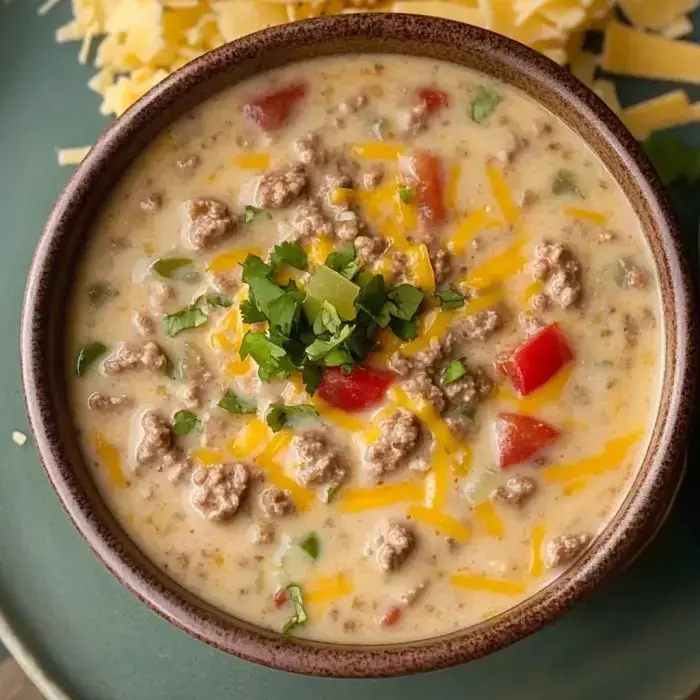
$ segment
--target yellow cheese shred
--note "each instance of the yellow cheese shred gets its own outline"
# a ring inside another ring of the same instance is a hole
[[[458,207],[459,184],[461,173],[461,166],[455,163],[450,166],[448,171],[445,195],[445,201],[448,208],[454,210]]]
[[[587,486],[587,482],[584,478],[579,480],[568,483],[563,487],[562,492],[566,497],[571,496],[580,491],[584,490]]]
[[[330,238],[326,236],[320,236],[309,246],[308,251],[309,262],[314,266],[318,266],[324,264],[327,258],[334,250],[332,242]]]
[[[503,595],[508,595],[513,596],[522,595],[527,589],[526,585],[520,582],[502,579],[495,579],[480,575],[465,573],[457,573],[450,576],[450,583],[457,587],[477,592],[485,592]]]
[[[499,386],[498,395],[501,400],[513,404],[518,413],[529,415],[538,413],[543,407],[560,400],[563,391],[567,384],[573,369],[571,365],[568,365],[563,368],[551,379],[545,384],[527,396],[521,397],[514,393],[504,385]]]
[[[696,120],[688,97],[685,91],[678,89],[661,95],[622,110],[619,115],[624,124],[634,135],[637,139],[644,140],[654,131],[669,128],[686,124]]]
[[[127,485],[127,481],[121,467],[121,459],[118,449],[100,432],[94,429],[93,434],[93,440],[96,454],[100,463],[106,471],[107,480],[110,486],[114,488],[123,488]]]
[[[459,226],[456,232],[448,241],[448,249],[455,255],[462,255],[466,252],[466,247],[475,237],[481,230],[499,225],[499,221],[491,216],[486,208],[473,210]]]
[[[606,215],[600,212],[594,210],[572,207],[565,209],[565,213],[568,217],[582,219],[586,220],[598,225],[605,225],[608,219]]]
[[[509,224],[513,224],[517,220],[518,214],[518,208],[514,201],[511,190],[501,172],[491,165],[487,165],[487,175],[493,196],[499,207],[505,220]]]
[[[542,548],[546,532],[545,525],[538,523],[533,526],[531,537],[531,556],[529,570],[530,575],[534,577],[539,577],[543,574],[544,566],[542,556]]]
[[[398,503],[414,503],[423,500],[424,489],[422,484],[411,481],[406,481],[396,484],[384,484],[370,488],[357,488],[344,490],[338,499],[338,506],[342,513],[357,513],[367,510],[392,506]]]
[[[431,294],[435,293],[436,287],[434,273],[428,251],[425,243],[415,247],[415,253],[411,256],[413,261],[413,280],[416,286],[426,293]]]
[[[416,505],[408,507],[408,515],[412,520],[431,527],[448,537],[460,542],[466,542],[470,536],[470,531],[466,526],[456,519],[434,509]]]
[[[361,143],[353,144],[350,149],[355,156],[362,158],[385,160],[395,160],[405,152],[405,146],[381,142],[367,142]]]
[[[191,454],[193,460],[202,466],[210,466],[216,464],[220,464],[226,461],[224,453],[219,450],[210,448],[199,448],[192,451]]]
[[[62,148],[57,151],[57,160],[59,165],[63,166],[80,164],[90,150],[89,146],[86,147]]]
[[[268,439],[270,431],[269,427],[259,418],[252,418],[238,433],[235,438],[230,439],[227,444],[227,449],[230,454],[238,459],[251,459],[264,447]],[[274,459],[274,455],[269,458]]]
[[[476,522],[486,533],[489,536],[501,539],[504,535],[505,530],[503,522],[498,514],[494,505],[491,501],[487,500],[475,506],[473,511]]]
[[[351,594],[354,590],[351,582],[342,571],[334,575],[318,578],[302,585],[304,602],[310,604],[323,603],[342,598]]]
[[[270,166],[270,154],[262,152],[264,153],[247,153],[233,156],[231,160],[233,165],[243,169],[262,170],[267,170]]]
[[[525,242],[521,237],[502,253],[487,260],[469,273],[465,281],[468,286],[480,289],[492,286],[515,276],[524,266],[527,262],[521,252]]]
[[[449,487],[449,473],[450,459],[447,453],[439,447],[437,447],[432,462],[432,468],[425,481],[425,503],[427,507],[440,510],[445,507],[447,499]]]
[[[693,11],[698,5],[697,0],[618,0],[618,4],[625,14],[628,20],[636,27],[643,29],[662,30],[680,16]]]
[[[349,432],[358,432],[363,430],[366,426],[364,422],[342,410],[336,408],[329,405],[319,397],[314,397],[311,402],[318,412],[320,417]]]
[[[250,373],[254,370],[254,366],[250,357],[247,357],[243,360],[227,362],[224,366],[224,372],[228,375],[233,377],[244,376]]]
[[[436,309],[431,311],[420,319],[417,337],[413,340],[406,343],[399,343],[398,347],[403,355],[410,356],[429,347],[433,338],[439,339],[445,332],[455,317],[454,312]]]
[[[547,481],[556,482],[562,482],[589,476],[595,476],[616,468],[620,465],[629,451],[644,435],[644,430],[640,429],[608,442],[602,452],[598,455],[567,464],[548,466],[541,471],[542,475]]]
[[[211,260],[207,266],[207,270],[213,272],[224,272],[233,270],[243,262],[248,255],[253,255],[262,256],[262,251],[257,248],[249,248],[220,254]]]

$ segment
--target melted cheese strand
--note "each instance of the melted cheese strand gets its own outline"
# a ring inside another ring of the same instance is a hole
[[[474,211],[469,214],[460,225],[454,235],[448,241],[448,248],[450,252],[456,255],[462,255],[466,252],[466,247],[475,237],[481,230],[499,225],[500,221],[490,216],[486,208],[482,208]]]
[[[501,579],[494,579],[479,575],[464,573],[458,573],[450,576],[450,583],[455,586],[473,591],[484,592],[514,596],[523,594],[527,590],[526,585],[520,582]]]
[[[605,214],[595,210],[578,208],[574,207],[565,208],[565,214],[572,218],[584,219],[598,225],[606,225],[608,218]]]
[[[387,484],[371,488],[361,488],[345,490],[338,500],[338,505],[341,512],[351,513],[380,508],[400,503],[420,502],[424,497],[424,488],[422,484],[414,482],[404,482],[395,484]]]
[[[243,169],[266,170],[270,169],[270,154],[265,152],[258,153],[247,153],[233,156],[231,160],[232,164]]]
[[[479,289],[492,286],[508,279],[518,274],[527,262],[521,252],[525,242],[522,238],[517,240],[502,253],[487,260],[472,271],[465,280],[467,285]]]
[[[474,516],[478,524],[481,526],[488,536],[495,537],[500,539],[504,536],[505,528],[502,520],[496,511],[494,504],[490,501],[486,500],[474,507]]]
[[[332,407],[318,397],[311,398],[311,404],[315,407],[318,412],[320,417],[350,432],[357,432],[361,431],[366,427],[365,423],[349,414],[345,411]]]
[[[470,536],[470,532],[468,528],[459,521],[434,509],[415,505],[408,508],[408,516],[413,520],[431,527],[443,534],[459,542],[466,542]]]
[[[332,576],[320,577],[308,583],[302,584],[303,595],[305,603],[320,603],[338,599],[351,594],[354,590],[352,584],[342,571]]]
[[[538,413],[543,407],[561,399],[561,395],[568,382],[573,370],[573,366],[569,365],[560,370],[556,375],[545,384],[526,397],[522,397],[516,394],[503,385],[499,386],[498,396],[501,400],[513,404],[519,413],[530,415]]]
[[[542,524],[538,523],[533,526],[531,538],[531,559],[529,569],[530,576],[537,577],[542,576],[544,569],[544,565],[542,557],[542,547],[546,532],[546,527]]]
[[[622,463],[631,447],[643,437],[645,431],[640,429],[621,437],[609,441],[602,452],[596,456],[582,459],[576,462],[562,465],[555,465],[544,468],[541,472],[546,481],[557,482],[566,481],[587,476],[599,475],[607,471],[617,468]]]
[[[351,152],[358,157],[363,158],[385,160],[395,160],[405,152],[405,147],[402,145],[397,145],[380,142],[368,142],[353,144],[350,148]]]
[[[511,190],[501,172],[491,165],[487,165],[486,172],[494,199],[496,200],[505,220],[509,224],[514,224],[518,217],[518,208],[514,201]]]
[[[92,435],[96,454],[101,465],[104,467],[109,485],[114,488],[123,488],[127,486],[127,481],[121,466],[121,458],[118,450],[101,432],[94,430]]]
[[[212,259],[207,266],[207,270],[213,272],[224,272],[233,270],[241,263],[245,260],[248,255],[256,255],[260,257],[262,253],[261,249],[257,248],[249,248],[220,254]]]
[[[433,457],[432,468],[431,472],[427,476],[425,482],[425,501],[426,507],[440,510],[445,507],[449,488],[449,471],[450,459],[447,453],[437,446]]]

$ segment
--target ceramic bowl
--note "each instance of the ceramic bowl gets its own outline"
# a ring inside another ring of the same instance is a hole
[[[689,278],[676,225],[659,180],[631,135],[599,99],[557,65],[524,46],[489,31],[450,21],[411,15],[354,14],[312,20],[276,27],[238,40],[192,62],[151,91],[105,132],[62,192],[47,223],[31,267],[24,304],[21,339],[22,374],[27,407],[37,445],[50,480],[74,524],[109,570],[143,601],[180,628],[222,650],[259,663],[301,673],[351,677],[388,676],[441,668],[481,657],[540,629],[629,561],[653,535],[673,499],[682,474],[681,462],[694,388],[696,345]],[[509,611],[463,631],[418,642],[380,646],[334,645],[287,638],[226,615],[181,588],[154,566],[125,535],[102,501],[86,469],[66,407],[65,300],[70,297],[73,274],[94,217],[113,186],[142,149],[172,121],[219,90],[263,70],[318,56],[358,52],[410,54],[455,62],[516,86],[557,115],[587,142],[621,186],[639,216],[656,263],[662,296],[665,349],[663,390],[650,448],[635,482],[619,510],[587,553],[550,585]]]

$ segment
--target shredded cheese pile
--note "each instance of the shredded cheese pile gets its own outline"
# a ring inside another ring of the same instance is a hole
[[[513,0],[323,0],[308,2],[225,0],[71,0],[73,19],[56,31],[57,42],[80,41],[79,63],[93,62],[98,71],[87,85],[102,96],[101,114],[119,116],[142,95],[182,65],[228,41],[277,24],[318,15],[365,11],[395,11],[438,16],[478,25],[509,36],[570,67],[575,76],[594,89],[621,118],[640,140],[657,130],[700,120],[700,104],[692,104],[681,89],[622,110],[611,81],[595,78],[598,67],[609,73],[700,84],[700,46],[679,39],[691,33],[693,26],[688,15],[700,5],[700,0]],[[588,30],[604,31],[604,44],[601,56],[582,50],[585,35]],[[81,161],[89,148],[72,148],[59,151],[60,164],[75,164]],[[47,0],[38,10],[43,14],[66,0]],[[620,9],[630,24],[620,22],[616,10]]]

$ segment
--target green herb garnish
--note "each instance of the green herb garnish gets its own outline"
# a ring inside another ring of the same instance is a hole
[[[258,365],[258,372],[261,379],[265,381],[275,378],[283,379],[288,377],[295,368],[286,350],[262,332],[247,332],[243,339],[240,350],[241,360],[250,355]]]
[[[316,318],[313,325],[313,331],[317,336],[327,332],[334,334],[339,332],[343,322],[334,306],[324,299],[320,313]]]
[[[451,384],[466,375],[466,369],[460,360],[451,360],[443,372],[442,380],[444,384]]]
[[[552,193],[557,196],[568,194],[573,194],[582,197],[584,196],[578,185],[576,177],[574,173],[565,169],[559,169],[556,173],[552,182]]]
[[[284,635],[289,635],[293,629],[299,626],[304,625],[308,618],[304,605],[302,590],[300,586],[296,584],[291,584],[286,586],[286,590],[293,605],[294,609],[294,613],[286,622],[282,630]]]
[[[201,326],[208,320],[206,315],[198,306],[190,305],[172,314],[166,315],[164,318],[167,335],[173,337],[186,330],[193,329]]]
[[[97,341],[88,344],[81,349],[77,355],[75,367],[77,376],[83,376],[90,366],[101,356],[107,352],[108,348],[104,343]]]
[[[314,560],[318,559],[320,552],[320,540],[316,532],[311,532],[303,537],[299,542],[299,547],[309,555]]]
[[[200,425],[199,419],[195,413],[187,410],[180,410],[175,413],[172,420],[172,431],[177,436],[183,436],[188,434]]]
[[[402,202],[407,204],[414,198],[415,194],[415,190],[412,188],[402,184],[401,183],[398,187],[399,198]]]
[[[193,304],[194,306],[198,306],[204,303],[208,306],[222,308],[231,308],[232,302],[229,298],[222,295],[210,294],[205,294],[197,298]]]
[[[306,348],[305,353],[311,362],[318,362],[322,360],[326,366],[339,366],[348,362],[352,363],[352,358],[346,349],[341,348],[342,344],[347,340],[355,329],[355,325],[343,325],[337,332],[327,339],[318,338]]]
[[[436,291],[435,296],[443,309],[454,309],[463,307],[465,304],[465,297],[458,291],[448,286],[440,288]]]
[[[299,419],[318,416],[318,413],[315,407],[309,404],[288,405],[281,403],[272,403],[266,415],[266,422],[273,432],[277,432],[292,423],[296,423]]]
[[[477,412],[477,406],[466,406],[460,410],[460,415],[471,420],[473,420]]]
[[[360,269],[361,264],[357,257],[356,251],[353,245],[348,245],[339,251],[329,254],[325,262],[326,266],[339,273],[348,280],[352,280]]]
[[[271,277],[273,271],[272,267],[264,262],[259,256],[253,255],[248,255],[244,261],[240,264],[243,269],[242,276],[242,281],[245,283],[250,283],[250,280],[261,277]]]
[[[307,254],[298,242],[284,242],[274,247],[270,258],[272,266],[276,266],[282,263],[286,263],[300,270],[306,270],[308,267],[308,258]]]
[[[476,123],[480,123],[494,111],[502,99],[499,94],[494,91],[489,89],[482,85],[478,85],[474,98],[471,103],[471,118]]]
[[[246,414],[255,414],[257,411],[255,404],[247,399],[240,397],[233,391],[228,389],[216,405],[227,412],[235,415]]]
[[[388,293],[388,298],[394,304],[390,309],[390,314],[395,317],[407,321],[412,320],[418,312],[424,298],[424,294],[416,287],[409,284],[401,284]]]
[[[247,224],[251,223],[263,210],[259,208],[255,207],[251,205],[246,205],[244,211],[244,223]]]
[[[167,279],[176,279],[177,277],[175,273],[185,267],[192,265],[193,261],[187,258],[158,258],[150,267],[160,276]]]
[[[316,364],[306,363],[301,369],[302,378],[305,388],[309,396],[313,396],[321,382],[323,375],[323,368]]]

